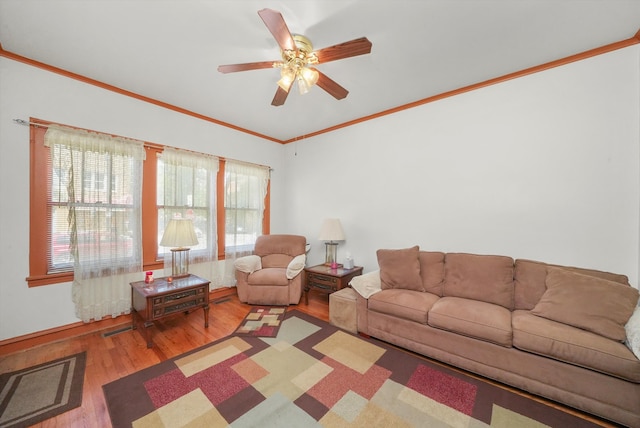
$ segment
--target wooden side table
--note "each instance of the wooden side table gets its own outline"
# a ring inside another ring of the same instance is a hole
[[[305,304],[308,304],[308,294],[311,288],[327,294],[337,291],[348,286],[350,280],[354,277],[362,274],[363,267],[357,265],[351,269],[337,268],[334,269],[326,265],[319,265],[315,266],[304,268],[304,284]]]
[[[203,308],[204,314],[204,326],[208,329],[209,303],[209,281],[194,275],[189,275],[185,277],[175,278],[170,283],[167,278],[158,278],[149,283],[139,281],[130,283],[132,296],[132,329],[137,329],[137,320],[144,324],[141,333],[147,342],[147,347],[151,348],[153,344],[148,329],[155,321],[179,312],[187,313],[194,309]]]

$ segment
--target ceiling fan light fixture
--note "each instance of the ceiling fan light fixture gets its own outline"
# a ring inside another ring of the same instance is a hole
[[[300,74],[305,81],[309,86],[311,86],[315,85],[318,80],[319,76],[319,74],[317,70],[308,67],[304,67],[300,70]]]
[[[305,66],[297,69],[297,76],[298,88],[301,95],[308,93],[313,85],[317,82],[319,77],[319,73],[314,69]]]
[[[284,90],[288,92],[293,82],[296,78],[297,70],[290,67],[283,67],[281,71],[281,77],[277,84]]]
[[[309,92],[310,88],[310,86],[306,80],[305,80],[301,74],[298,74],[297,80],[299,92],[302,96],[303,95]]]

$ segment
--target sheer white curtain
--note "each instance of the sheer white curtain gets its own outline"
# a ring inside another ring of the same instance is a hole
[[[142,169],[145,152],[142,142],[91,132],[51,125],[45,135],[45,145],[50,147],[52,158],[52,174],[56,175],[58,187],[66,190],[70,239],[70,250],[73,258],[74,272],[72,295],[78,317],[86,323],[93,319],[98,320],[108,315],[114,317],[130,311],[130,281],[137,278],[129,273],[142,271],[141,219]]]
[[[270,173],[269,167],[227,160],[225,166],[225,265],[223,283],[229,285],[235,285],[235,272],[233,264],[236,258],[253,253],[256,238],[263,233],[262,229],[265,206],[265,199],[267,191]]]
[[[211,281],[213,287],[221,283],[221,275],[217,259],[216,183],[219,164],[218,157],[171,148],[165,148],[159,156],[158,169],[158,213],[159,243],[166,226],[171,218],[188,218],[193,221],[199,244],[190,249],[190,272],[203,277]],[[163,255],[166,276],[171,274],[171,253],[169,248],[160,247],[157,252]]]

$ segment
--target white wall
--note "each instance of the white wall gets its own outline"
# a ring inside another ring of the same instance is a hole
[[[297,214],[290,227],[307,236],[312,245],[310,263],[323,262],[324,244],[316,239],[323,217],[340,217],[347,239],[339,247],[339,261],[350,251],[356,263],[370,271],[378,268],[375,251],[380,248],[401,248],[417,245],[426,250],[496,254],[607,270],[626,274],[637,288],[639,251],[639,129],[640,125],[639,48],[635,46],[454,97],[285,146],[289,174],[298,178],[291,185],[287,202]]]
[[[12,123],[13,118],[26,119],[33,117],[161,144],[222,156],[229,158],[268,165],[274,168],[272,176],[272,226],[274,230],[285,229],[282,225],[284,204],[282,191],[284,187],[283,146],[168,110],[4,58],[0,58],[0,198],[2,205],[0,212],[0,313],[0,340],[77,322],[71,298],[71,285],[67,283],[28,288],[25,278],[29,275],[28,267],[29,251],[29,128]]]

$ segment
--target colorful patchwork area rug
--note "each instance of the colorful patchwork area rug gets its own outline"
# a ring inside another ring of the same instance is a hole
[[[298,311],[288,312],[276,338],[263,338],[233,335],[103,386],[103,390],[114,427],[261,427],[488,427],[596,427],[592,423],[534,400],[431,362],[378,341],[353,335]]]
[[[235,332],[236,335],[262,337],[276,337],[286,312],[286,307],[253,307],[247,315]]]

